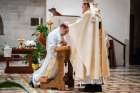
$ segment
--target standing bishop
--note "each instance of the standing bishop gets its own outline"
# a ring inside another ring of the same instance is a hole
[[[93,4],[90,4],[88,0],[84,0],[82,5],[83,15],[79,20],[69,26],[69,34],[71,41],[71,61],[73,65],[73,67],[75,71],[75,80],[98,80],[102,77],[103,78],[109,77],[110,74],[109,69],[108,57],[107,50],[105,35],[105,33],[102,27],[102,19],[99,12],[99,9],[93,6]]]

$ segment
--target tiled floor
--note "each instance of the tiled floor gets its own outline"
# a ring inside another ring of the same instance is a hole
[[[111,75],[110,80],[108,80],[105,84],[104,86],[103,84],[103,89],[105,93],[140,93],[140,66],[130,66],[132,67],[125,68],[121,68],[111,69]]]
[[[121,67],[113,69],[111,69],[111,76],[109,80],[105,82],[105,84],[103,86],[103,92],[101,93],[140,93],[140,66],[131,66],[129,67]],[[7,79],[17,82],[18,82],[25,87],[25,89],[29,91],[29,93],[81,93],[76,90],[72,91],[60,91],[52,90],[42,89],[36,88],[34,89],[30,87],[29,88],[28,81],[30,79],[31,75],[20,75],[16,74],[10,75],[6,74],[3,72],[5,65],[4,63],[0,63],[0,82],[1,82]],[[0,93],[24,93],[24,91],[20,89],[12,88],[14,89],[8,89],[8,90],[6,89],[0,90]]]

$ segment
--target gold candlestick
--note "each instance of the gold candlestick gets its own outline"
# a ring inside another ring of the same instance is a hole
[[[51,32],[53,23],[50,19],[47,23],[49,32]]]
[[[19,48],[24,48],[25,47],[24,42],[26,40],[22,39],[18,39],[18,44]]]
[[[25,47],[24,43],[25,39],[24,38],[24,34],[21,34],[19,38],[17,39],[18,43],[18,47],[20,48],[24,48]]]

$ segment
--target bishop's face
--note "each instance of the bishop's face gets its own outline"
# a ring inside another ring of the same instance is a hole
[[[82,6],[82,13],[85,13],[88,9],[89,11],[89,6],[85,3],[83,3]]]

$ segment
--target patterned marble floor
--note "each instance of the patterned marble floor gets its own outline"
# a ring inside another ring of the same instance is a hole
[[[103,88],[104,92],[102,93],[140,93],[140,66],[132,66],[124,68],[122,67],[114,69],[111,69],[111,76],[109,80],[104,84],[106,85],[103,85]]]
[[[129,67],[120,67],[113,69],[111,69],[111,76],[109,80],[105,82],[105,84],[103,86],[103,92],[101,93],[140,93],[140,66],[131,66]],[[28,84],[29,78],[30,80],[31,75],[23,74],[25,75],[14,74],[8,75],[10,74],[5,74],[4,71],[5,65],[4,63],[0,63],[0,82],[5,80],[8,79],[15,81],[15,82],[18,81],[28,90],[28,93],[81,93],[76,90],[70,91],[63,91],[51,90],[35,88],[31,88]],[[26,93],[23,90],[19,89],[2,89],[4,90],[0,90],[0,93]]]

